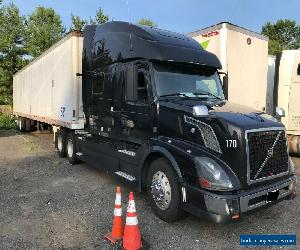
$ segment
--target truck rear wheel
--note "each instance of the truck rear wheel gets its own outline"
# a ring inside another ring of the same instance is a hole
[[[77,148],[74,134],[73,133],[69,133],[67,139],[66,146],[67,156],[70,164],[73,164],[71,165],[78,163],[79,161],[76,156]]]
[[[180,197],[179,185],[176,179],[176,176],[169,162],[164,158],[158,158],[151,163],[147,176],[146,182],[148,195],[152,209],[157,216],[161,219],[168,222],[174,221],[180,218],[182,214],[181,206]]]
[[[66,155],[66,136],[64,132],[65,131],[60,130],[59,132],[58,130],[57,139],[57,145],[58,153],[60,157],[65,157]]]

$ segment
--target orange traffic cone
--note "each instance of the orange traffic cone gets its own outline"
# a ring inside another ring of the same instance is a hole
[[[121,189],[118,185],[116,188],[116,196],[115,201],[114,216],[113,223],[112,232],[105,235],[104,237],[110,241],[111,243],[115,244],[118,240],[122,239],[124,230],[122,214],[121,195]]]
[[[127,210],[126,224],[125,226],[123,240],[123,248],[126,250],[137,250],[142,248],[141,234],[139,229],[138,222],[135,205],[134,197],[133,192],[130,192],[129,198],[129,202]]]

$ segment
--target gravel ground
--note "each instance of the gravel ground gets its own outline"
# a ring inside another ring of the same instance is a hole
[[[19,134],[13,131],[0,131],[0,249],[113,249],[103,238],[103,234],[107,233],[111,228],[114,200],[114,189],[117,184],[115,179],[85,164],[71,166],[66,159],[58,158],[53,149],[51,134]],[[300,200],[299,196],[293,201],[284,201],[272,207],[258,211],[248,216],[241,221],[233,224],[219,225],[210,223],[186,214],[180,221],[170,224],[166,223],[155,217],[151,210],[145,194],[135,192],[138,216],[143,237],[149,244],[151,249],[239,249],[239,234],[297,234],[298,242],[300,238]],[[123,203],[126,208],[128,192],[132,189],[129,185],[121,184],[123,195]],[[293,158],[298,176],[300,175],[300,158]],[[297,189],[299,193],[299,184]]]

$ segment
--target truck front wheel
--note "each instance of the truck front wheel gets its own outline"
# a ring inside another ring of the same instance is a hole
[[[66,148],[67,146],[67,156],[70,164],[73,164],[71,165],[78,163],[78,160],[76,156],[77,149],[76,144],[75,137],[73,133],[69,133],[67,139]]]
[[[176,179],[176,176],[169,162],[164,158],[158,158],[151,163],[147,176],[146,182],[148,195],[152,209],[157,216],[163,220],[169,222],[179,219],[182,213],[181,206],[180,198],[179,185]]]

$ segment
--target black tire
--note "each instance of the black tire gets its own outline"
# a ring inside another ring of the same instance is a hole
[[[58,155],[61,157],[66,157],[66,135],[64,131],[65,130],[61,130],[57,132],[57,145]]]
[[[25,131],[27,132],[31,132],[31,119],[27,118],[25,118]]]
[[[78,163],[79,161],[77,157],[76,158],[77,148],[74,133],[70,132],[67,137],[66,146],[66,151],[69,162],[69,163],[73,165]]]
[[[17,127],[20,132],[25,132],[26,130],[25,118],[21,117],[18,117],[18,122]]]
[[[179,184],[176,179],[176,175],[173,170],[168,160],[164,158],[158,158],[153,161],[150,166],[147,176],[146,183],[148,196],[152,209],[157,216],[161,219],[167,222],[171,222],[179,219],[182,215],[181,202]],[[157,203],[154,199],[152,192],[152,182],[154,175],[158,176],[162,176],[163,180],[168,180],[171,192],[170,198],[170,202],[162,209]],[[158,173],[161,172],[162,174]]]

